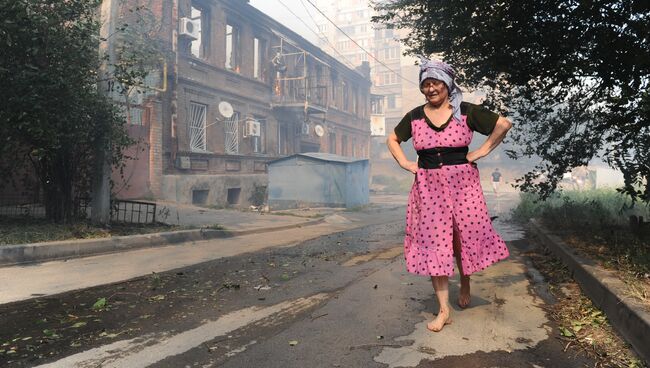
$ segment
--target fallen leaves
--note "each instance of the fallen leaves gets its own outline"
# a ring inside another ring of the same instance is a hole
[[[107,303],[107,299],[105,298],[100,298],[93,304],[92,309],[95,310],[102,310],[106,307]]]

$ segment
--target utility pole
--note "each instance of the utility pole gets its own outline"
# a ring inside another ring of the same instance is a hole
[[[109,138],[107,135],[100,138],[98,145],[95,147],[96,155],[96,159],[92,187],[91,218],[92,223],[100,225],[107,225],[110,221],[110,188],[111,160],[112,154],[110,146]],[[101,93],[105,94],[108,98],[113,99],[113,88],[114,82],[112,69],[115,62],[115,53],[114,36],[116,29],[116,24],[118,13],[118,0],[103,0],[100,11],[101,19],[100,39],[102,40],[99,47],[100,53],[103,58],[99,75],[100,80],[99,87]]]

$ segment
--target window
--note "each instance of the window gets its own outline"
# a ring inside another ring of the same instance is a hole
[[[349,86],[344,82],[342,82],[343,96],[343,110],[345,111],[349,111],[350,106],[349,95]]]
[[[190,150],[193,152],[206,152],[206,116],[207,106],[200,104],[191,102],[190,105],[189,127],[190,145]]]
[[[193,191],[192,189],[192,204],[197,204],[199,205],[206,204],[208,199],[209,194],[209,190],[205,190],[201,189],[197,190],[198,189],[194,189]]]
[[[230,154],[239,154],[239,120],[240,112],[234,112],[232,116],[226,120],[224,125],[225,135],[225,153]]]
[[[342,141],[341,147],[342,145],[341,154],[341,155],[346,156],[347,154],[347,145],[348,141],[347,139],[348,137],[346,135],[342,135],[341,139]]]
[[[401,97],[395,94],[391,94],[386,96],[387,98],[387,109],[397,109],[401,108]]]
[[[228,188],[227,191],[227,203],[230,205],[234,205],[239,204],[240,200],[241,190],[242,189],[238,187],[236,188]]]
[[[387,72],[380,72],[378,73],[377,84],[378,86],[389,85],[393,85],[398,83],[397,73],[391,72],[385,71]]]
[[[329,153],[336,154],[336,135],[334,132],[330,132],[328,136],[329,144]]]
[[[254,38],[253,43],[253,77],[261,80],[265,77],[263,75],[264,67],[264,60],[266,52],[266,45],[265,41],[258,38]]]
[[[278,131],[278,155],[287,155],[289,151],[288,150],[288,143],[289,129],[284,125],[279,125],[283,123],[278,122],[279,126]]]
[[[198,58],[207,58],[207,48],[209,43],[206,37],[209,35],[209,31],[206,27],[209,25],[207,13],[204,9],[200,7],[195,4],[192,4],[190,13],[190,17],[194,22],[198,29],[198,38],[190,42],[190,53],[194,56]]]
[[[226,30],[226,57],[225,68],[234,72],[239,73],[241,64],[240,53],[240,35],[238,27],[227,23]]]
[[[353,157],[357,157],[357,148],[356,150],[357,142],[356,137],[352,137],[352,155]]]
[[[372,97],[371,98],[371,114],[378,115],[384,114],[383,107],[383,96],[374,96]]]
[[[253,153],[264,153],[265,151],[266,126],[266,119],[256,116],[255,119],[260,125],[260,136],[252,136]]]
[[[339,106],[338,101],[338,91],[339,85],[338,80],[338,76],[335,70],[331,70],[332,80],[332,86],[331,91],[332,89],[332,104],[333,106],[337,107]]]

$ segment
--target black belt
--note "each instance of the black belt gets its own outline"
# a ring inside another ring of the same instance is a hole
[[[418,167],[425,169],[435,169],[447,165],[459,165],[468,163],[466,156],[468,152],[468,146],[463,147],[440,147],[421,150],[417,150],[418,158]]]

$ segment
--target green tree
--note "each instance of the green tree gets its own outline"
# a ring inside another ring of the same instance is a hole
[[[650,77],[650,3],[646,0],[600,0],[590,1],[568,0],[389,0],[375,3],[380,15],[372,19],[392,28],[409,29],[410,33],[403,39],[411,54],[443,54],[444,59],[458,68],[461,83],[472,89],[483,89],[488,93],[485,104],[515,118],[516,128],[511,135],[520,146],[509,153],[512,157],[539,156],[541,163],[520,179],[519,184],[524,191],[535,191],[546,197],[555,190],[564,173],[573,167],[584,165],[594,157],[599,157],[625,174],[625,186],[620,190],[634,198],[650,203],[650,97],[648,89]]]
[[[74,216],[74,195],[87,192],[93,159],[94,147],[102,141],[111,146],[113,164],[117,165],[123,160],[122,149],[132,143],[124,128],[124,119],[111,102],[97,91],[97,71],[101,61],[98,51],[100,26],[97,17],[98,0],[0,0],[0,44],[2,48],[0,55],[0,80],[4,81],[0,94],[1,107],[0,112],[0,163],[4,180],[30,162],[43,190],[47,218],[58,222],[67,221]]]

